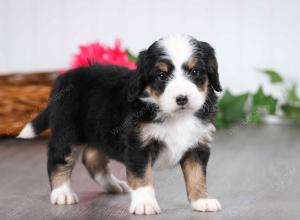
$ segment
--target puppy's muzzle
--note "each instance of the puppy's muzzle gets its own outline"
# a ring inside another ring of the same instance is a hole
[[[177,105],[182,106],[186,105],[188,102],[188,97],[184,95],[179,95],[176,97],[176,101]]]

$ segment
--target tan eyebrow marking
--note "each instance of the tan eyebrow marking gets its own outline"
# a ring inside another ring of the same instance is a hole
[[[192,57],[187,61],[187,63],[186,64],[188,69],[191,69],[195,67],[197,60],[196,58]]]
[[[162,62],[158,62],[156,66],[157,66],[160,71],[164,72],[168,72],[168,65],[167,64]]]

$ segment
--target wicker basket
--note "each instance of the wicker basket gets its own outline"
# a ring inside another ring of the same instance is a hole
[[[4,76],[0,76],[0,136],[16,136],[27,122],[31,121],[47,104],[52,84],[54,80],[57,75],[53,72],[43,72],[45,73],[22,74],[13,74]],[[48,136],[50,131],[46,131],[48,132],[43,133],[44,136]]]

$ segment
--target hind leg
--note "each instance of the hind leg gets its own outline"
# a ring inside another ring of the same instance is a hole
[[[105,191],[112,193],[118,193],[127,192],[129,191],[129,187],[128,187],[126,182],[118,179],[112,174],[108,166],[109,160],[104,153],[93,147],[89,146],[84,149],[82,157],[82,161],[85,166],[87,169],[90,175],[95,181],[96,182],[103,187]]]
[[[56,138],[52,137],[49,144],[48,153],[48,173],[50,182],[51,190],[51,195],[50,199],[52,204],[64,205],[77,203],[79,200],[77,195],[73,191],[71,187],[71,179],[70,181],[72,171],[76,161],[77,155],[73,152],[68,144],[61,138]]]

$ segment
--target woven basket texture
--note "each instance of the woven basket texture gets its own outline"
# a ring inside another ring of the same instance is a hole
[[[57,75],[53,72],[42,72],[44,73],[20,74],[15,74],[0,76],[0,136],[15,136],[19,133],[26,123],[30,121],[46,106],[48,102],[48,98],[50,93],[52,84],[54,80]],[[48,136],[50,131],[48,131],[44,133],[43,132],[42,136]]]

